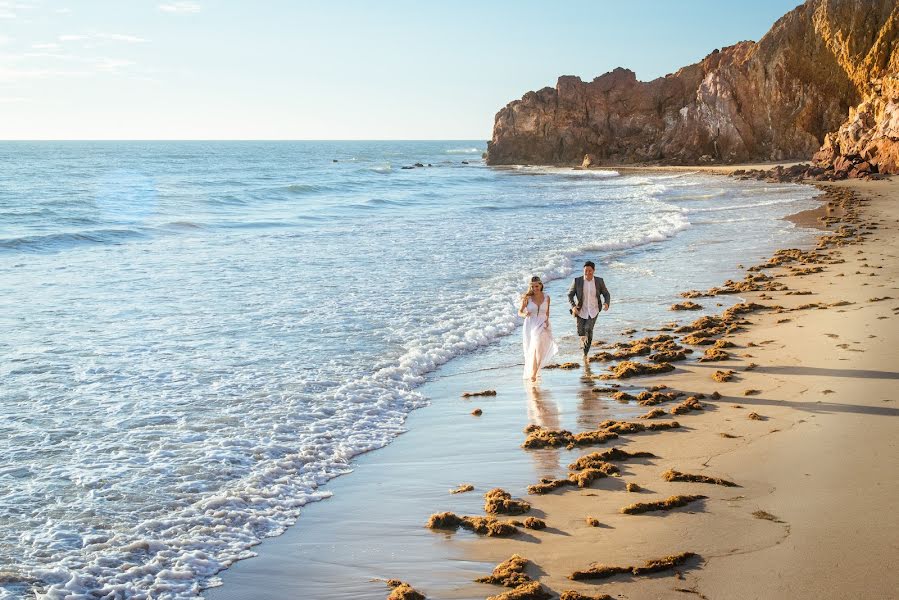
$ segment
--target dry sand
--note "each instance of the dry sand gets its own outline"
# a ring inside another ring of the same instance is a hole
[[[792,290],[810,291],[810,295],[742,293],[747,302],[784,306],[787,311],[748,315],[748,330],[728,337],[734,344],[731,360],[705,364],[690,362],[672,374],[645,378],[645,385],[664,384],[674,389],[722,395],[718,400],[703,399],[706,410],[676,417],[687,430],[623,436],[613,445],[653,453],[660,458],[621,462],[621,477],[600,480],[590,489],[564,488],[550,495],[528,497],[551,529],[532,533],[538,543],[513,539],[470,541],[470,556],[498,563],[516,552],[532,561],[530,574],[558,595],[565,590],[630,598],[679,598],[746,599],[895,598],[899,589],[896,499],[899,495],[899,410],[896,389],[899,378],[899,287],[897,283],[899,211],[899,180],[872,182],[847,181],[828,185],[860,191],[869,201],[859,209],[863,222],[875,226],[861,243],[830,250],[845,263],[826,265],[823,273],[779,278]],[[572,582],[567,576],[596,562],[608,565],[630,565],[683,552],[699,555],[681,567],[651,576],[618,575],[598,582]],[[703,494],[709,498],[671,511],[630,515],[619,512],[627,504],[663,499],[675,494]],[[734,480],[740,487],[664,481],[661,475],[667,469]],[[734,369],[736,377],[724,384],[710,378],[716,369]],[[851,302],[846,306],[790,311],[802,304]],[[641,493],[623,491],[627,482],[638,483]],[[585,524],[588,515],[600,520],[599,528]],[[763,271],[769,274],[788,274],[784,267]],[[747,418],[754,411],[761,420]]]

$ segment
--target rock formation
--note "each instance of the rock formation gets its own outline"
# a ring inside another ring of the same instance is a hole
[[[833,165],[842,157],[849,157],[847,171],[865,161],[870,172],[894,172],[899,170],[899,42],[899,7],[896,0],[810,0],[780,18],[759,42],[745,41],[713,52],[698,63],[649,82],[639,82],[633,72],[620,67],[587,83],[575,76],[560,76],[556,87],[529,92],[497,113],[487,157],[488,164],[582,164],[586,166],[637,162],[685,164],[763,160],[807,159],[818,150],[816,160]]]

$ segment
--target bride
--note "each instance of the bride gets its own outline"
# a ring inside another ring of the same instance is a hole
[[[524,377],[536,382],[538,370],[547,364],[550,359],[558,353],[558,347],[553,338],[549,322],[550,302],[549,296],[545,295],[543,283],[539,277],[535,276],[531,278],[529,290],[524,294],[519,312],[520,316],[525,317],[523,332],[523,346],[525,362]]]

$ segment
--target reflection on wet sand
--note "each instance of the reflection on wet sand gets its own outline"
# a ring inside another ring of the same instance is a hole
[[[530,423],[549,429],[560,429],[560,416],[558,404],[553,400],[551,392],[541,389],[538,384],[525,384],[528,401],[528,418]],[[544,477],[553,478],[557,477],[560,470],[560,460],[561,450],[553,448],[547,448],[527,452],[534,458],[537,477]]]
[[[584,373],[581,379],[582,386],[578,390],[577,394],[579,401],[578,405],[577,424],[579,428],[590,429],[594,429],[599,421],[601,421],[600,412],[605,405],[599,395],[592,391],[596,383],[592,378],[593,373],[589,362],[584,362]]]

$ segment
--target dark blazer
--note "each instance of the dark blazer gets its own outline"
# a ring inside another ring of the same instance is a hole
[[[584,300],[584,276],[579,276],[574,279],[569,290],[568,295],[569,303],[575,312],[579,312],[582,307]],[[610,294],[602,278],[594,276],[598,307],[601,313],[604,303],[610,304]],[[574,300],[577,296],[577,301]]]

